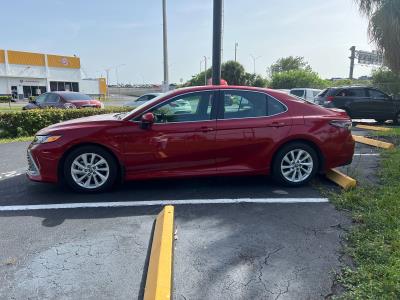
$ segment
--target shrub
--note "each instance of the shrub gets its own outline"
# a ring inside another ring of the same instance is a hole
[[[0,103],[7,103],[12,99],[11,95],[8,95],[4,96],[0,96]]]
[[[116,107],[117,108],[95,109],[56,109],[34,110],[0,113],[0,138],[11,138],[34,135],[39,130],[50,125],[64,121],[93,115],[123,112],[130,111],[132,108]]]

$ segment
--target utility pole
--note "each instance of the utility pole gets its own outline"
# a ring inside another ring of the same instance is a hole
[[[235,42],[235,54],[234,59],[236,63],[237,60],[237,56],[238,42]]]
[[[106,73],[106,85],[107,87],[106,92],[107,100],[109,97],[109,73],[111,68],[107,68],[109,69],[105,69]]]
[[[350,68],[349,79],[353,79],[354,71],[354,67],[356,55],[356,48],[357,47],[353,46],[349,49],[351,52],[351,56],[349,57],[350,59]]]
[[[256,60],[260,58],[262,56],[255,57],[254,55],[250,54],[251,59],[252,57],[253,63],[253,73],[256,74]]]
[[[163,18],[163,53],[164,67],[164,71],[163,88],[162,86],[163,92],[165,92],[169,90],[169,84],[168,63],[168,52],[167,45],[168,47],[167,40],[167,21],[166,4],[166,0],[162,0]]]
[[[222,0],[214,0],[213,5],[213,44],[212,67],[212,85],[220,85],[221,81],[221,55],[222,33]]]
[[[204,84],[206,87],[207,83],[207,58],[208,57],[204,56],[204,62],[205,70],[205,74],[204,76],[205,84]]]

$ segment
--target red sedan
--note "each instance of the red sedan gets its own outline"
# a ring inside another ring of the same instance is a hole
[[[57,183],[62,180],[75,190],[91,192],[102,191],[111,187],[120,181],[156,178],[221,175],[247,175],[270,174],[281,183],[292,186],[307,184],[317,172],[322,173],[328,169],[348,164],[352,161],[355,144],[350,131],[351,121],[344,111],[324,108],[275,90],[258,88],[227,86],[205,86],[175,90],[159,96],[127,113],[100,115],[59,123],[39,131],[28,149],[29,175],[30,180]],[[190,103],[191,111],[180,111],[175,108],[180,102]]]
[[[56,108],[64,109],[85,108],[104,108],[104,104],[102,102],[93,99],[89,96],[85,94],[77,92],[60,91],[56,92],[51,92],[45,93],[37,97],[28,104],[21,109],[26,110],[37,109]]]

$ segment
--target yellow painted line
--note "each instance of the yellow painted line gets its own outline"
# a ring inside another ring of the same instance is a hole
[[[334,182],[343,188],[346,189],[352,188],[356,186],[357,182],[356,180],[344,174],[339,171],[334,169],[330,169],[326,174],[327,178]]]
[[[385,149],[392,149],[394,148],[394,144],[376,140],[375,139],[367,138],[363,136],[353,135],[354,140],[357,142],[362,143],[373,146]]]
[[[376,126],[374,126],[368,125],[359,124],[355,126],[357,127],[357,128],[369,130],[380,131],[384,131],[386,132],[391,130],[391,128]]]
[[[144,300],[151,300],[172,299],[172,278],[173,248],[174,207],[169,205],[164,207],[164,208],[157,217],[154,232],[150,257],[146,281],[144,296]]]

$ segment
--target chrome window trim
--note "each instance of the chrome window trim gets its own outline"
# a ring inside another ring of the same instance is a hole
[[[275,100],[281,104],[285,107],[285,111],[276,114],[264,116],[255,117],[237,118],[221,119],[217,117],[217,118],[209,120],[193,121],[176,122],[160,123],[153,123],[156,125],[178,124],[187,123],[197,123],[211,121],[235,120],[252,119],[256,119],[273,117],[288,112],[289,110],[286,104],[282,103],[281,101],[269,94],[268,93],[259,91],[243,89],[239,89],[231,88],[233,89],[226,88],[228,89],[210,89],[204,90],[185,93],[166,100],[160,103],[159,105],[161,105],[168,101],[172,100],[182,95],[187,95],[195,93],[204,92],[213,92],[218,91],[216,92],[233,91],[237,91],[252,92],[266,95],[266,96],[270,97]],[[146,110],[139,115],[142,115],[146,113],[154,107],[151,107]],[[140,121],[128,120],[131,122],[136,123],[140,123]]]

